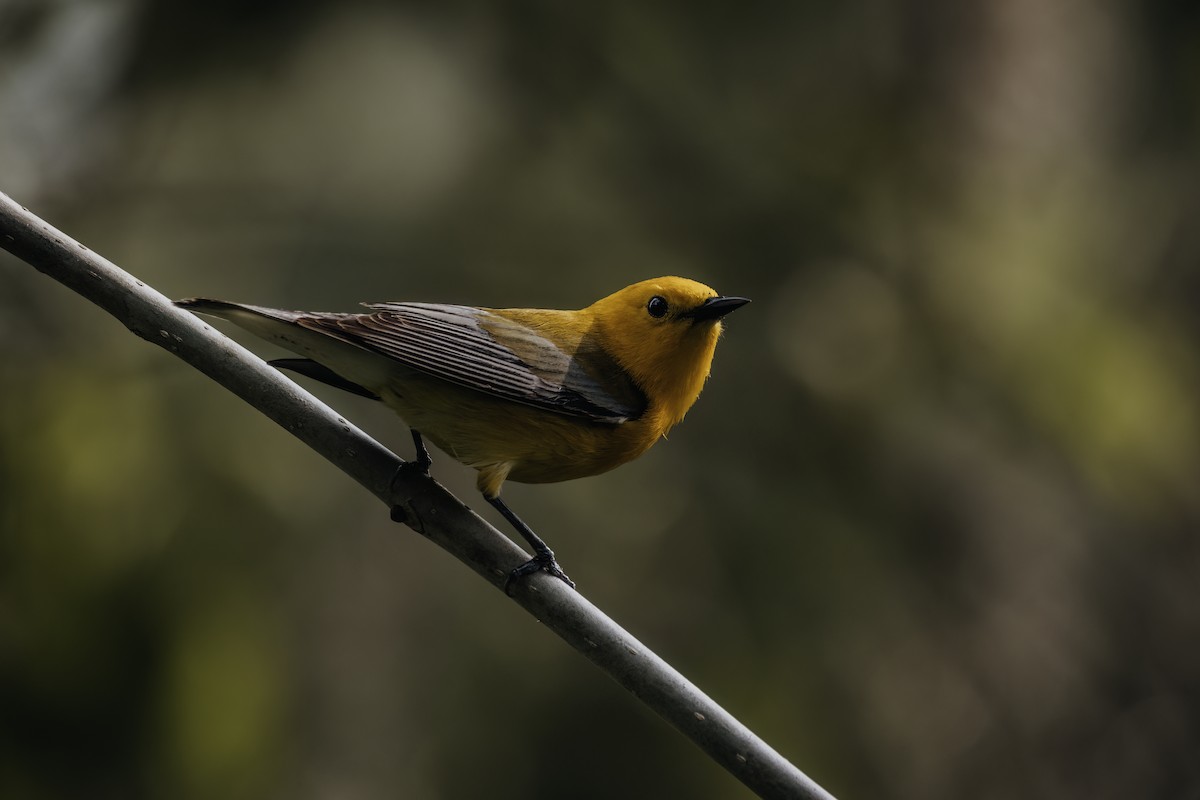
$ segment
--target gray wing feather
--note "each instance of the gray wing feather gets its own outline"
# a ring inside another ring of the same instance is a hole
[[[300,325],[380,353],[426,375],[507,400],[595,422],[619,423],[638,417],[645,409],[646,399],[622,370],[595,347],[583,353],[569,354],[528,327],[485,310],[466,306],[412,303],[387,303],[368,306],[373,314],[303,314],[294,321]],[[512,347],[499,342],[492,332],[498,332]]]

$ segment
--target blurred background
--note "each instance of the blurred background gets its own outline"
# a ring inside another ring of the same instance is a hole
[[[537,0],[485,3],[175,0],[0,1],[0,190],[171,297],[205,295],[290,308],[340,310],[384,299],[576,308],[639,278],[679,273],[756,302],[730,319],[707,390],[682,426],[644,458],[604,477],[548,486],[508,485],[505,498],[548,540],[587,596],[841,798],[1200,798],[1200,408],[1200,223],[1200,4],[1159,0],[1032,0],[579,5]],[[749,792],[591,666],[444,553],[390,520],[376,500],[248,406],[29,267],[0,252],[0,796],[7,798],[738,798]],[[376,404],[315,385],[313,391],[404,456],[412,450],[406,429]],[[473,473],[435,452],[435,476],[491,520],[501,522],[473,491]],[[265,357],[281,353],[231,331]]]

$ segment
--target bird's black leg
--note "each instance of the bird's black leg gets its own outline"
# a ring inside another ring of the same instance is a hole
[[[422,475],[428,477],[432,461],[431,457],[418,430],[410,429],[415,447],[415,460],[403,462],[398,468],[393,479],[393,483],[403,472],[415,470]],[[396,522],[405,523],[407,515],[403,508],[397,505],[391,508],[391,519]]]
[[[498,496],[490,497],[485,494],[485,499],[504,516],[530,545],[534,551],[534,557],[510,572],[505,584],[505,593],[511,595],[511,590],[515,583],[525,576],[542,570],[563,581],[569,586],[575,589],[575,584],[563,571],[555,559],[553,553],[543,540],[534,533]]]
[[[414,444],[416,457],[415,462],[415,468],[419,470],[423,475],[428,475],[432,463],[432,459],[424,443],[419,431],[415,429],[410,429]]]

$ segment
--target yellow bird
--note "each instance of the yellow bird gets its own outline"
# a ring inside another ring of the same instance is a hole
[[[504,480],[541,484],[600,474],[640,456],[679,422],[696,400],[708,376],[723,317],[750,301],[745,298],[721,296],[701,283],[678,277],[664,277],[635,283],[580,310],[508,309],[402,302],[367,304],[363,314],[287,311],[208,299],[178,300],[179,307],[223,318],[307,358],[275,360],[269,363],[382,402],[399,414],[412,430],[419,467],[427,473],[431,461],[422,441],[422,434],[460,462],[478,470],[477,488],[532,546],[535,556],[509,574],[506,591],[520,578],[541,569],[573,586],[544,542],[499,498]]]

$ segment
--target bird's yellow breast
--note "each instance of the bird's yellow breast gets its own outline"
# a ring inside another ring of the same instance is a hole
[[[550,483],[601,474],[640,456],[664,434],[659,415],[652,408],[637,419],[617,424],[597,423],[506,402],[441,382],[414,377],[381,392],[382,400],[411,426],[461,463],[479,470],[478,487],[486,496],[497,496],[505,479],[528,483]]]

